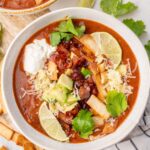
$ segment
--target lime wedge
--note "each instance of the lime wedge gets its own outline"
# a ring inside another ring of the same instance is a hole
[[[100,53],[105,55],[113,62],[114,66],[114,68],[117,68],[120,63],[122,59],[122,50],[117,40],[110,34],[106,32],[94,32],[96,33],[92,33],[91,36],[93,37],[99,48]]]
[[[45,102],[40,106],[39,113],[39,118],[41,125],[47,134],[54,139],[60,141],[67,141],[69,139],[66,135],[60,124],[56,118],[53,114],[48,108],[46,104],[46,102]]]
[[[80,0],[79,2],[79,6],[83,7],[87,7],[92,8],[94,6],[95,0]]]

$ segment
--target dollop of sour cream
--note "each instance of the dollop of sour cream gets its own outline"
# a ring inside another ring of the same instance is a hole
[[[45,62],[50,56],[52,54],[56,51],[56,47],[53,47],[47,43],[45,39],[41,39],[43,40],[34,40],[33,43],[29,44],[25,47],[24,60],[24,70],[28,73],[35,75],[38,71],[44,67]]]

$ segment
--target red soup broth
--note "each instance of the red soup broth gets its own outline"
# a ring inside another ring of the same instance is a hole
[[[35,96],[31,95],[27,95],[23,98],[20,98],[20,93],[22,93],[21,88],[23,87],[26,89],[30,88],[30,86],[28,82],[28,77],[27,77],[23,67],[23,63],[24,51],[26,45],[31,43],[36,39],[41,39],[45,38],[49,44],[50,42],[49,36],[52,31],[58,26],[59,22],[54,22],[36,33],[27,41],[21,50],[16,62],[15,66],[14,71],[13,89],[17,104],[25,120],[34,128],[40,132],[44,134],[46,134],[42,127],[41,126],[39,121],[38,114],[39,108],[42,102]],[[137,61],[134,54],[129,46],[125,40],[117,33],[113,30],[103,24],[88,20],[80,19],[74,19],[73,22],[78,25],[79,24],[84,23],[86,27],[86,33],[88,34],[99,31],[107,32],[114,36],[116,38],[120,45],[122,49],[123,54],[122,55],[122,62],[126,64],[128,59],[130,60],[131,68],[132,71],[136,67],[135,72],[134,70],[133,76],[137,76],[136,77],[135,79],[130,79],[130,85],[134,88],[133,93],[128,98],[128,102],[129,106],[126,112],[118,118],[119,123],[118,126],[125,120],[131,111],[135,103],[137,96],[139,87],[140,77],[139,73],[139,69],[137,65]],[[73,139],[71,139],[71,142],[75,143],[86,142],[87,140],[82,139],[78,136]]]

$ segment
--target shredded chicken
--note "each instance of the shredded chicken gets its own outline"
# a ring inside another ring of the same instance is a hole
[[[95,59],[95,55],[92,50],[81,42],[80,39],[79,40],[76,36],[73,40],[77,41],[76,42],[81,44],[82,46],[82,48],[80,48],[81,52],[79,53],[74,53],[80,57],[82,56],[89,62],[93,62]],[[78,50],[78,49],[77,48],[77,50]]]
[[[90,63],[89,67],[93,74],[92,76],[95,83],[97,87],[98,91],[98,98],[104,102],[105,102],[105,96],[104,98],[105,93],[104,95],[104,89],[101,82],[100,74],[99,69],[96,63]]]

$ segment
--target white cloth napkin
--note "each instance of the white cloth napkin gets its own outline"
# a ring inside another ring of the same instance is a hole
[[[150,97],[149,95],[149,99],[147,105],[147,106],[144,113],[142,118],[141,119],[139,123],[131,133],[121,142],[117,144],[105,149],[106,150],[150,150]]]

